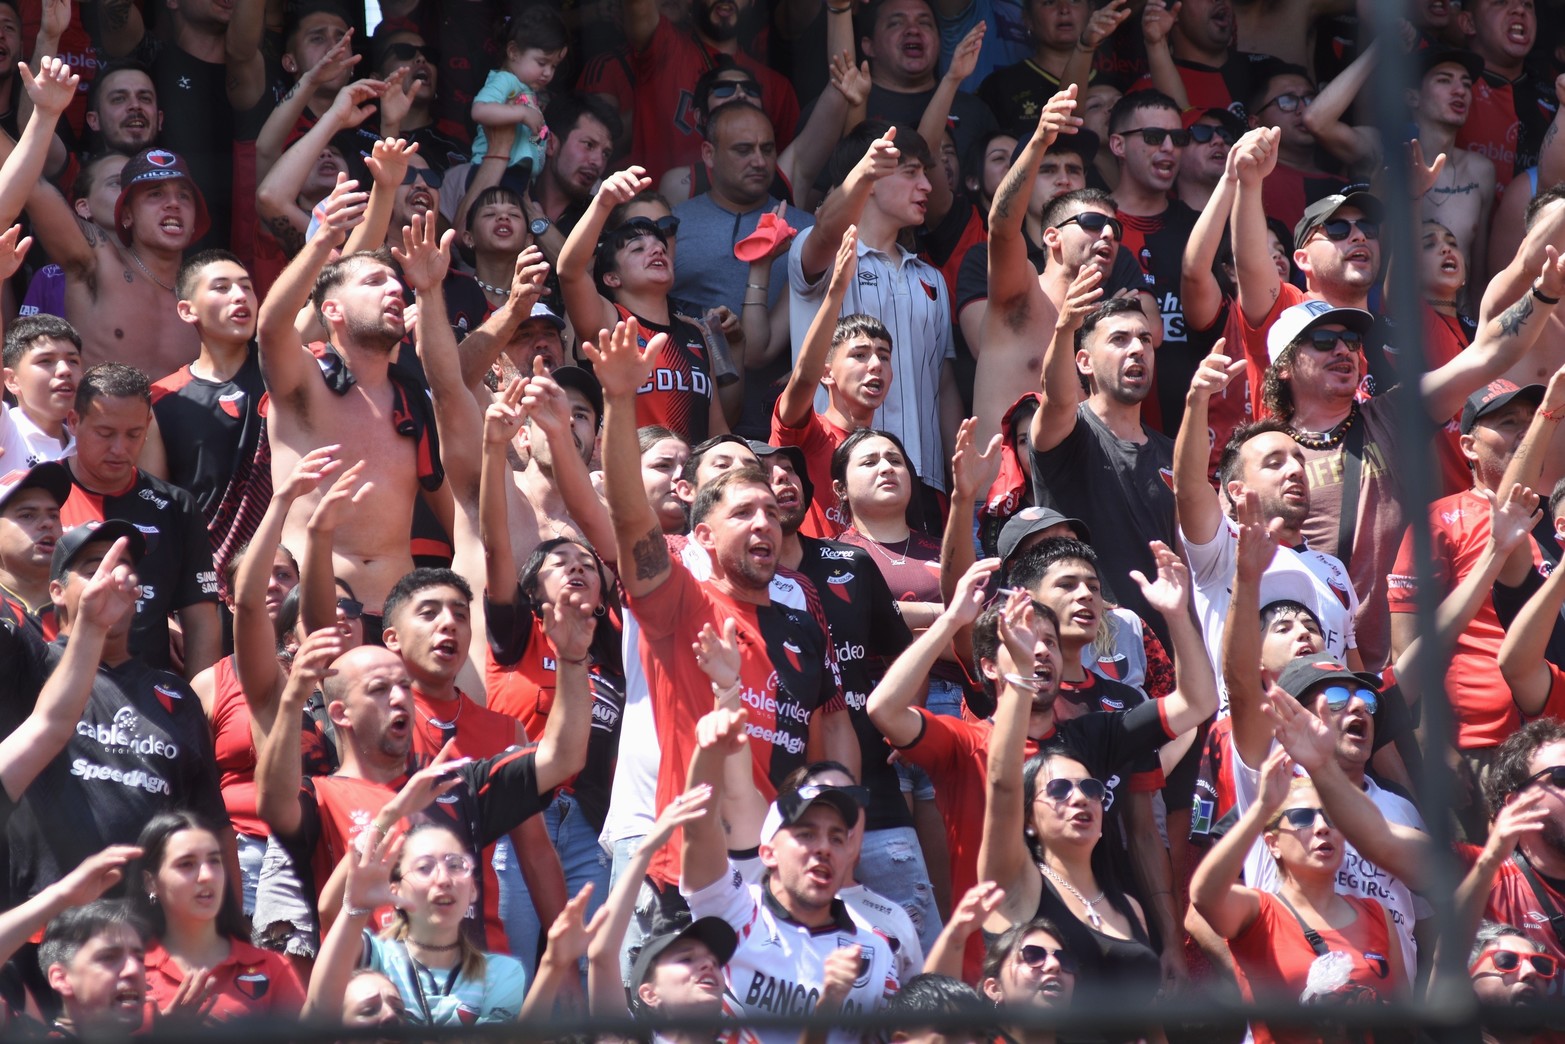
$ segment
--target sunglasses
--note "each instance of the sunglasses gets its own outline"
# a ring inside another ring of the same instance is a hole
[[[354,599],[339,596],[336,603],[338,609],[342,611],[345,617],[350,620],[361,619],[364,610],[363,603]]]
[[[440,171],[430,168],[409,167],[405,172],[402,182],[402,186],[410,186],[421,180],[430,187],[436,190],[441,188],[443,181],[443,177]]]
[[[870,800],[870,791],[867,786],[855,785],[837,785],[813,783],[800,786],[797,790],[798,796],[806,802],[812,801],[829,792],[836,792],[846,795],[862,808],[867,808]]]
[[[1542,770],[1528,778],[1517,788],[1517,793],[1532,785],[1546,780],[1550,786],[1560,790],[1565,790],[1565,766],[1552,766]]]
[[[1165,140],[1171,140],[1175,147],[1183,147],[1189,144],[1191,137],[1191,132],[1183,129],[1171,129],[1151,127],[1128,129],[1118,132],[1123,137],[1138,135],[1147,146],[1157,148],[1161,146]]]
[[[1543,953],[1523,954],[1504,949],[1495,949],[1484,952],[1470,970],[1470,975],[1477,974],[1487,961],[1498,972],[1504,974],[1515,972],[1520,968],[1523,960],[1528,961],[1538,976],[1545,979],[1553,979],[1558,969],[1558,959],[1551,955]]]
[[[1256,112],[1262,111],[1274,104],[1282,111],[1286,113],[1294,112],[1301,107],[1309,108],[1316,98],[1316,94],[1300,94],[1293,92],[1288,92],[1275,97],[1261,106]]]
[[[1191,141],[1197,144],[1208,144],[1215,136],[1228,145],[1233,145],[1238,137],[1228,128],[1220,125],[1196,124],[1189,128],[1187,132]]]
[[[1099,803],[1103,802],[1107,791],[1105,784],[1096,779],[1088,777],[1080,779],[1057,778],[1051,779],[1043,786],[1043,794],[1053,802],[1062,802],[1068,799],[1073,791],[1079,791],[1084,798],[1090,802]]]
[[[386,52],[387,56],[398,61],[410,61],[416,57],[423,57],[428,61],[428,54],[423,45],[414,44],[406,42],[399,42],[388,45]]]
[[[1322,223],[1317,227],[1330,241],[1339,242],[1349,239],[1354,228],[1361,232],[1366,240],[1379,241],[1380,222],[1374,220],[1333,218]]]
[[[762,94],[760,85],[752,81],[742,80],[740,81],[727,81],[716,84],[709,90],[709,97],[714,100],[728,100],[740,92],[753,99],[760,99]]]
[[[1105,227],[1110,228],[1116,240],[1121,240],[1123,236],[1123,225],[1118,219],[1098,212],[1088,211],[1076,215],[1060,222],[1056,227],[1061,228],[1073,224],[1094,235],[1100,234]]]
[[[680,219],[672,215],[655,219],[639,216],[628,219],[615,229],[615,234],[623,237],[626,242],[640,235],[655,235],[665,240],[676,235],[680,225]]]
[[[1042,968],[1052,955],[1062,972],[1075,975],[1079,970],[1078,963],[1074,957],[1062,949],[1051,949],[1037,944],[1029,944],[1021,946],[1017,952],[1019,961],[1032,968]]]
[[[1302,343],[1322,353],[1328,353],[1334,350],[1339,341],[1354,351],[1362,350],[1364,343],[1364,336],[1357,331],[1316,329],[1311,331],[1302,339]]]
[[[1352,688],[1342,685],[1330,685],[1318,691],[1325,695],[1328,708],[1333,711],[1344,710],[1355,696],[1362,701],[1367,712],[1372,715],[1378,710],[1378,695],[1371,689],[1360,687]]]
[[[1280,813],[1273,821],[1273,828],[1278,827],[1285,824],[1291,828],[1299,830],[1312,829],[1319,818],[1328,828],[1332,827],[1331,821],[1324,809],[1316,807],[1300,807],[1287,809]]]
[[[465,880],[472,877],[475,869],[473,861],[465,855],[449,854],[443,857],[427,856],[416,861],[403,871],[403,878],[414,881],[427,881],[433,879],[438,869],[443,867],[452,880]]]

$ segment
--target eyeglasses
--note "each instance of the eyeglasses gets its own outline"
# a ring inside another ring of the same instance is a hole
[[[1550,766],[1529,777],[1517,788],[1518,792],[1546,779],[1549,785],[1559,790],[1565,790],[1565,766]]]
[[[1302,340],[1303,344],[1313,348],[1317,351],[1325,353],[1333,351],[1339,341],[1354,351],[1362,350],[1364,343],[1364,336],[1357,331],[1345,330],[1316,329],[1309,332]]]
[[[416,57],[422,57],[428,60],[428,53],[423,45],[406,42],[399,42],[388,45],[386,52],[386,56],[398,61],[410,61]]]
[[[1171,140],[1175,147],[1181,148],[1189,144],[1191,137],[1191,132],[1183,129],[1173,129],[1150,127],[1129,129],[1118,132],[1123,138],[1133,135],[1139,135],[1144,143],[1150,147],[1159,148],[1166,139]]]
[[[797,788],[797,793],[804,802],[812,801],[829,792],[834,792],[846,795],[862,808],[867,808],[870,801],[870,791],[868,787],[859,785],[837,785],[817,783],[808,783]]]
[[[1220,125],[1196,124],[1189,128],[1187,132],[1191,141],[1197,144],[1208,144],[1215,135],[1226,144],[1232,146],[1238,138],[1229,128]]]
[[[402,186],[410,186],[421,180],[430,187],[436,190],[441,188],[443,180],[441,172],[432,168],[423,168],[410,166],[403,175]]]
[[[728,81],[717,83],[710,89],[709,97],[714,100],[725,100],[731,98],[738,93],[742,93],[751,98],[759,100],[762,96],[760,85],[753,81],[741,80],[739,81]]]
[[[352,620],[361,619],[364,610],[363,603],[354,599],[345,597],[338,597],[336,604],[347,619]]]
[[[1070,974],[1077,974],[1079,966],[1074,956],[1061,949],[1051,949],[1040,945],[1028,944],[1020,947],[1017,953],[1018,959],[1021,963],[1033,968],[1040,968],[1046,964],[1051,955],[1059,966],[1061,971]]]
[[[1285,824],[1293,829],[1304,830],[1313,828],[1318,818],[1329,828],[1333,826],[1324,809],[1316,807],[1300,807],[1287,809],[1281,812],[1272,822],[1272,829]]]
[[[1380,222],[1374,220],[1333,218],[1315,226],[1332,242],[1341,242],[1349,239],[1355,227],[1368,241],[1379,241]]]
[[[1316,98],[1316,94],[1301,94],[1294,92],[1287,92],[1273,98],[1255,110],[1259,112],[1275,104],[1282,112],[1291,113],[1302,107],[1309,108]]]
[[[421,857],[403,870],[404,879],[417,882],[432,881],[438,869],[443,867],[451,880],[466,880],[472,877],[475,868],[472,860],[465,855],[452,853],[442,857],[430,856]]]
[[[1368,713],[1374,714],[1378,708],[1378,696],[1374,691],[1363,687],[1352,688],[1342,685],[1332,685],[1319,690],[1326,698],[1327,707],[1333,711],[1339,711],[1345,708],[1355,697],[1362,701]]]
[[[1099,235],[1105,227],[1110,228],[1116,240],[1123,240],[1123,225],[1117,218],[1094,211],[1086,211],[1058,223],[1057,229],[1073,224],[1094,235]]]
[[[1559,960],[1550,954],[1542,953],[1522,954],[1506,949],[1493,949],[1483,953],[1470,969],[1470,975],[1477,975],[1487,961],[1498,973],[1507,974],[1517,971],[1525,960],[1530,963],[1535,973],[1541,978],[1552,979],[1557,974]]]
[[[1079,779],[1057,778],[1051,779],[1044,784],[1043,794],[1052,801],[1061,802],[1068,800],[1073,790],[1081,793],[1088,802],[1102,803],[1106,794],[1106,787],[1101,781],[1089,777]]]

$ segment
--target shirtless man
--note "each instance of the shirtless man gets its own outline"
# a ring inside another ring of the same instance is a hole
[[[385,596],[397,579],[413,568],[408,534],[420,481],[416,439],[399,435],[392,419],[400,401],[409,406],[403,386],[389,373],[391,357],[405,335],[403,286],[383,254],[360,251],[328,263],[330,256],[362,218],[369,197],[344,176],[324,203],[322,225],[276,281],[259,312],[258,334],[262,368],[270,398],[269,427],[274,481],[285,479],[300,456],[321,445],[338,444],[345,467],[364,461],[363,477],[370,491],[335,531],[334,575],[348,582],[366,610],[366,634],[375,629]],[[335,352],[352,381],[327,381],[294,326],[304,305],[312,304],[328,337],[328,350]],[[293,547],[305,547],[305,526],[319,499],[319,492],[296,501],[285,525],[283,543]]]
[[[177,314],[174,287],[185,249],[206,232],[209,222],[206,205],[182,158],[166,150],[148,149],[131,158],[122,169],[114,223],[119,243],[94,223],[79,216],[51,184],[38,180],[29,197],[27,209],[39,242],[65,273],[66,318],[83,334],[83,367],[111,361],[130,364],[150,374],[168,374],[193,361],[199,353],[199,336]]]

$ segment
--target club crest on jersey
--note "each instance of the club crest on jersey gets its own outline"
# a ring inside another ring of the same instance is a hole
[[[241,415],[241,404],[245,396],[243,390],[238,390],[219,396],[218,402],[220,407],[225,414],[235,419],[239,419]]]
[[[784,640],[782,644],[786,657],[792,669],[796,672],[802,673],[803,669],[801,659],[802,649],[791,641]]]
[[[460,1004],[457,1009],[458,1018],[462,1025],[466,1026],[475,1025],[479,1016],[478,1011],[464,1004]]]
[[[182,694],[175,689],[164,685],[154,684],[152,689],[167,713],[173,714],[177,701],[182,701]]]
[[[938,299],[938,292],[936,287],[920,277],[919,281],[930,301],[935,301]]]
[[[260,1000],[269,991],[269,978],[258,969],[253,968],[235,977],[235,985],[239,992],[252,1001]]]
[[[858,937],[851,937],[839,935],[837,942],[838,948],[847,947],[857,945],[859,949],[859,973],[854,983],[854,988],[863,988],[869,984],[875,957],[875,947],[865,943]]]
[[[1159,473],[1160,477],[1167,488],[1172,491],[1174,487],[1174,477],[1171,468],[1159,468]]]

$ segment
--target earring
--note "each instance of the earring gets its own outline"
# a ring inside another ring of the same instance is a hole
[[[157,905],[159,901],[157,896],[154,892],[148,891],[147,897],[150,904]]]
[[[602,603],[594,609],[594,616],[601,618],[606,615],[606,607]]]

